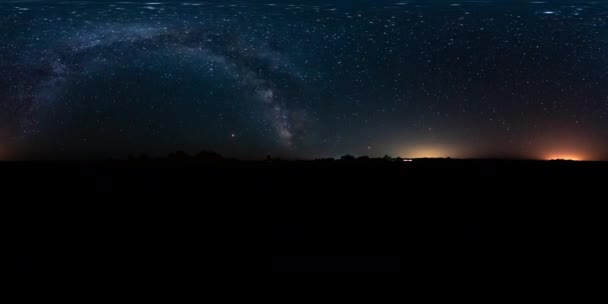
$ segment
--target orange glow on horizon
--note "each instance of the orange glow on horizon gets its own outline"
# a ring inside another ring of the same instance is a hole
[[[537,143],[536,151],[539,159],[548,160],[560,160],[583,161],[589,161],[598,160],[602,158],[598,150],[598,146],[596,143],[599,139],[588,134],[582,133],[561,132],[560,135],[554,135],[550,137],[546,137]]]
[[[569,151],[563,151],[565,152],[561,152],[547,153],[543,158],[543,159],[548,160],[559,160],[580,161],[587,161],[591,160],[591,158],[585,154],[579,152]]]
[[[552,155],[546,158],[546,160],[560,160],[579,161],[583,161],[587,160],[585,158],[580,156],[581,155],[567,154],[555,154],[557,155]]]

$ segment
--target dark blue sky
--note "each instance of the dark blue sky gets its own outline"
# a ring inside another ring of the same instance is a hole
[[[343,154],[416,157],[435,156],[608,159],[608,4],[603,2],[525,1],[272,1],[70,1],[3,1],[0,10],[0,159],[97,157],[122,156],[132,153],[163,155],[178,149],[195,152],[204,148],[240,158],[260,158],[267,154],[296,158],[336,157]]]

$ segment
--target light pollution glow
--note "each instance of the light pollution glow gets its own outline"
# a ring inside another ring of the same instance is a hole
[[[558,139],[554,139],[552,142],[544,144],[539,153],[539,159],[548,160],[562,160],[585,161],[598,160],[602,158],[593,147],[590,140],[586,140],[582,137],[577,138],[573,136],[569,136]]]
[[[555,153],[553,154],[549,154],[543,159],[548,160],[562,160],[581,161],[590,160],[590,159],[581,154],[571,153]]]
[[[439,158],[458,157],[462,157],[462,153],[456,149],[452,147],[443,145],[425,145],[421,146],[417,146],[409,148],[404,149],[399,153],[401,157],[410,158]]]
[[[538,152],[529,151],[518,156],[516,155],[512,157],[527,159],[552,160],[592,161],[601,159],[602,158],[593,153],[592,149],[578,144],[566,144],[560,141],[559,145],[553,145],[549,144],[543,147],[538,148]],[[473,152],[468,151],[456,145],[443,145],[432,144],[430,145],[420,145],[401,148],[396,154],[404,158],[475,158],[494,157],[491,155],[477,155]],[[508,156],[502,156],[498,155],[497,158],[513,158]]]

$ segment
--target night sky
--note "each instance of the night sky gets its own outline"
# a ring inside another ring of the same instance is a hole
[[[351,155],[418,157],[509,157],[538,159],[567,158],[585,160],[608,159],[608,1],[347,1],[343,0],[299,1],[45,1],[0,1],[0,160],[24,159],[125,157],[131,152],[162,156],[179,149],[194,153],[206,148],[227,156],[250,159],[274,156],[305,159]]]

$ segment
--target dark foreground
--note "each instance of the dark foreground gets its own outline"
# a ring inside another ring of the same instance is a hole
[[[398,272],[421,278],[448,275],[496,274],[561,273],[587,267],[602,244],[603,214],[608,163],[492,161],[422,160],[412,162],[364,161],[302,162],[207,162],[167,160],[87,163],[0,163],[0,183],[7,236],[3,246],[11,252],[8,263],[20,278],[85,278],[94,280],[135,281],[173,278],[179,280],[252,269],[265,272],[312,271],[369,271]]]

